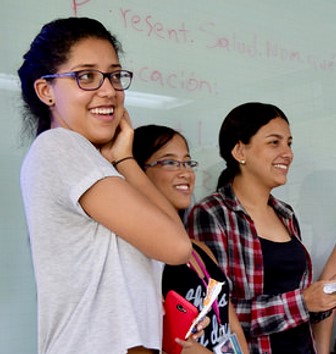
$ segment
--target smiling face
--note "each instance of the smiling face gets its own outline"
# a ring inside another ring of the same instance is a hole
[[[240,150],[240,158],[246,161],[245,165],[241,166],[242,176],[249,179],[249,181],[264,185],[267,188],[271,189],[284,184],[287,182],[287,176],[290,165],[293,159],[293,153],[291,148],[292,138],[288,123],[283,118],[275,118],[265,125],[261,127],[255,135],[251,139],[250,143],[245,145],[241,143]]]
[[[115,90],[108,79],[105,79],[101,87],[94,91],[85,91],[79,88],[75,79],[68,77],[55,79],[49,82],[44,82],[45,103],[47,104],[50,98],[53,103],[50,107],[52,115],[52,127],[63,127],[78,132],[89,140],[94,144],[98,146],[112,140],[124,111],[124,92]],[[121,69],[117,55],[112,45],[106,40],[91,37],[84,39],[73,45],[68,61],[58,68],[59,73],[75,71],[86,69],[95,69],[105,72],[112,72]],[[41,88],[44,80],[40,80]]]
[[[187,169],[182,166],[177,170],[167,170],[158,164],[157,166],[146,168],[145,172],[150,179],[172,204],[176,210],[186,209],[191,205],[192,195],[194,189],[195,177],[194,171],[191,169]],[[190,160],[190,155],[186,143],[182,137],[176,134],[171,140],[160,149],[154,153],[146,163],[151,163],[155,161],[166,159],[172,159],[180,161],[186,161]]]

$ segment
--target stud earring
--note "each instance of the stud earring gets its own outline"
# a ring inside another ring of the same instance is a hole
[[[53,99],[49,99],[49,104],[52,105],[53,105]]]
[[[245,165],[246,163],[247,162],[243,159],[239,161],[241,165]]]

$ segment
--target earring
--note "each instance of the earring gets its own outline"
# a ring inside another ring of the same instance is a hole
[[[246,163],[247,162],[243,159],[239,161],[241,165],[245,165]]]
[[[51,107],[53,104],[53,99],[49,99],[49,103]]]

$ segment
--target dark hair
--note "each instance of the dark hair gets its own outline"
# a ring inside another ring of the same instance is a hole
[[[138,127],[134,130],[133,151],[133,155],[135,159],[141,168],[144,169],[144,167],[149,158],[157,151],[167,144],[176,135],[180,136],[185,142],[189,151],[189,147],[187,142],[183,135],[177,131],[167,126],[155,125],[146,125]]]
[[[255,102],[250,102],[238,106],[231,110],[224,120],[219,133],[219,140],[220,156],[226,161],[226,168],[222,171],[218,180],[217,189],[232,181],[236,175],[240,173],[240,168],[239,163],[232,155],[232,151],[235,145],[240,141],[245,144],[249,143],[251,138],[257,133],[259,129],[273,119],[278,118],[282,118],[289,124],[288,119],[281,109],[271,104]]]
[[[120,43],[99,21],[84,17],[80,18],[74,17],[57,19],[43,26],[40,32],[31,43],[30,48],[23,57],[24,61],[18,70],[18,74],[21,81],[21,92],[24,103],[24,121],[25,129],[37,135],[46,130],[50,129],[51,120],[49,107],[41,101],[36,94],[34,87],[34,82],[42,76],[56,73],[59,66],[68,60],[72,46],[81,40],[91,37],[102,39],[109,41],[115,50],[117,55],[123,51]]]

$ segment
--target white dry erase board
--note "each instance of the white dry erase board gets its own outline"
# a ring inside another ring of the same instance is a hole
[[[197,175],[196,200],[213,191],[220,171],[224,167],[218,155],[217,136],[222,119],[234,106],[249,101],[260,101],[276,104],[288,115],[293,133],[295,158],[287,185],[276,190],[274,194],[292,205],[299,217],[304,241],[312,253],[315,273],[319,273],[335,242],[336,219],[335,215],[336,205],[336,40],[336,3],[331,0],[308,1],[304,0],[119,0],[2,0],[0,15],[1,52],[0,59],[0,161],[1,165],[0,180],[0,354],[36,354],[36,294],[27,234],[19,187],[19,168],[28,144],[20,138],[21,116],[16,71],[30,42],[43,24],[58,17],[87,16],[101,20],[122,42],[125,52],[122,62],[125,68],[135,71],[135,79],[127,95],[126,102],[135,126],[151,123],[164,124],[180,130],[189,139],[192,156],[201,163]]]

